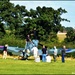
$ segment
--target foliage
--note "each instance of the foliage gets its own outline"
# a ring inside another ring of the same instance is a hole
[[[75,43],[75,30],[71,28],[72,29],[68,30],[66,35],[65,42],[71,42]]]
[[[5,29],[4,28],[3,23],[0,22],[0,37],[2,40],[2,36],[3,37],[5,33]]]
[[[2,32],[0,32],[0,40],[4,37],[4,33]]]
[[[70,57],[75,58],[75,52],[71,52],[73,53],[68,53],[67,52],[66,57]]]
[[[4,35],[3,39],[1,39],[0,44],[3,45],[8,44],[9,46],[13,46],[24,47],[25,45],[25,40],[20,40],[22,39],[15,38],[15,35]]]
[[[67,31],[72,31],[74,29],[71,27],[67,27],[63,28],[65,29],[65,31],[69,32]]]
[[[25,10],[26,12],[25,7],[26,6],[18,6],[20,5],[13,6],[15,5],[7,1],[2,1],[4,2],[0,2],[0,21],[3,22],[4,26],[6,26],[10,31],[11,29],[11,33],[13,33],[13,30],[15,35],[16,35],[18,31],[18,35],[19,33],[19,29],[20,31],[19,27],[20,29],[23,22],[23,15],[25,15]]]
[[[15,36],[15,37],[23,39],[25,39],[26,35],[32,31],[34,27],[36,27],[39,35],[38,36],[39,40],[41,40],[46,41],[49,36],[53,37],[54,36],[56,37],[52,39],[53,38],[49,39],[53,41],[51,42],[57,41],[57,36],[55,35],[59,30],[62,30],[62,26],[60,22],[63,21],[68,21],[67,19],[61,18],[61,15],[65,13],[67,13],[67,11],[65,9],[59,8],[56,10],[51,7],[45,7],[45,6],[41,8],[42,7],[37,6],[39,7],[36,7],[36,10],[30,9],[30,11],[27,10],[25,6],[16,5],[16,6],[8,1],[2,1],[4,2],[0,2],[0,22],[3,23],[2,28],[3,26],[7,27],[3,30],[7,29],[10,30],[11,34],[14,34]],[[50,36],[52,35],[48,35],[52,32],[56,33],[54,35]]]
[[[25,41],[24,41],[27,34],[30,34],[33,30],[33,29],[35,26],[38,32],[38,38],[40,42],[41,43],[46,45],[50,48],[52,48],[55,44],[58,47],[62,47],[63,43],[64,44],[69,48],[75,48],[74,44],[75,42],[75,31],[72,27],[68,27],[66,28],[61,25],[61,22],[64,21],[71,22],[68,20],[60,17],[64,14],[68,12],[65,9],[59,8],[56,10],[51,7],[44,7],[46,6],[40,7],[41,6],[36,7],[36,10],[30,9],[30,11],[27,10],[25,6],[15,5],[9,2],[11,1],[8,0],[2,0],[4,1],[0,1],[0,44],[3,45],[7,43],[7,44],[11,46],[15,46],[24,47]],[[57,34],[58,31],[62,31],[65,30],[67,31],[67,34],[65,40],[63,42],[59,43],[58,39]]]
[[[50,35],[50,41],[52,42],[56,42],[57,44],[58,40],[57,35],[55,32],[51,32]]]

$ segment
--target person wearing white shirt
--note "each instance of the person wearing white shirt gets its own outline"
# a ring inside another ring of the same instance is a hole
[[[37,47],[33,47],[31,50],[33,53],[35,61],[38,56],[38,48]]]
[[[57,53],[57,49],[55,45],[54,47],[54,62],[56,62]]]

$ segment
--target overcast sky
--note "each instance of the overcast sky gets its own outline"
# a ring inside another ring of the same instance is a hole
[[[32,1],[34,0],[30,1],[20,1],[14,0],[16,1],[10,1],[10,2],[15,4],[16,5],[17,4],[26,6],[26,9],[29,10],[32,8],[32,9],[36,9],[36,7],[40,6],[41,7],[46,6],[47,7],[51,7],[55,9],[57,9],[61,7],[63,8],[61,9],[65,9],[67,12],[67,13],[62,15],[62,17],[67,19],[71,21],[69,22],[62,22],[62,26],[68,27],[72,27],[75,28],[75,1]]]

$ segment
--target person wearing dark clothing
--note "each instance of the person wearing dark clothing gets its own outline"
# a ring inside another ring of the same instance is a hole
[[[35,28],[33,32],[34,36],[34,39],[37,39],[37,32]]]
[[[56,62],[57,54],[57,49],[55,45],[54,48],[54,52],[53,55],[54,53],[53,59],[54,57],[54,62]]]
[[[23,60],[25,57],[25,49],[22,51],[23,55]]]
[[[44,45],[43,44],[42,53],[42,61],[45,62],[46,62],[46,55],[47,47],[46,49]]]
[[[25,49],[29,49],[29,45],[31,41],[29,33],[26,38],[26,42]]]
[[[32,32],[33,36],[33,39],[38,39],[38,32],[35,27]]]
[[[5,45],[3,51],[7,51],[7,47]]]
[[[29,42],[30,40],[30,35],[28,34],[26,38],[26,41]]]
[[[63,48],[61,52],[62,60],[63,64],[65,62],[65,58],[66,52],[66,46],[63,46]]]

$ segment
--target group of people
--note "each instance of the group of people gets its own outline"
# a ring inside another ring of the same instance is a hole
[[[38,45],[39,41],[37,39],[38,35],[36,29],[37,28],[34,28],[33,33],[33,40],[31,40],[29,33],[26,38],[26,42],[25,49],[23,51],[23,59],[25,55],[25,52],[28,53],[31,51],[33,52],[34,58],[36,62],[40,62],[40,59],[38,51]],[[47,52],[47,48],[44,44],[42,47],[42,61],[45,62],[51,62],[51,58],[49,54]],[[65,59],[64,58],[66,53],[65,50],[66,52],[66,47],[64,45],[63,48],[61,51],[62,62],[65,62]],[[3,59],[6,59],[7,55],[7,45],[8,47],[7,43],[4,47],[3,52]],[[57,49],[55,45],[54,48],[54,52],[53,53],[54,57],[53,55],[54,61],[55,62],[56,62],[58,50]],[[26,59],[28,59],[28,54],[26,54]]]
[[[42,53],[42,61],[45,62],[51,62],[51,58],[47,51],[47,47],[44,45],[43,44]]]
[[[47,46],[46,48],[43,44],[42,53],[42,61],[45,62],[51,62],[51,58],[49,54],[47,52]],[[61,48],[61,57],[62,63],[65,63],[65,59],[66,51],[66,46],[63,46],[62,50]],[[58,61],[57,60],[57,57],[58,51],[55,45],[54,48],[53,54],[54,62]]]
[[[44,44],[42,48],[42,60],[43,62],[51,62],[52,59],[51,58],[50,54],[48,54],[48,52],[47,52],[47,47]],[[33,51],[33,54],[36,62],[40,62],[40,58],[38,53],[38,48],[37,47],[34,47],[31,49]],[[62,50],[61,50],[61,59],[63,64],[65,62],[65,55],[66,55],[66,46],[63,46]],[[56,62],[57,61],[57,54],[58,54],[58,51],[57,49],[56,46],[54,46],[53,58],[54,58],[54,62]],[[36,59],[38,59],[38,61],[36,61]],[[39,58],[39,59],[38,59]]]
[[[43,45],[42,48],[42,61],[45,62],[51,62],[51,57],[47,52],[47,47]],[[38,51],[38,47],[36,45],[30,50],[32,51],[34,56],[35,62],[40,62],[40,59]],[[65,60],[66,50],[66,46],[63,46],[62,50],[61,51],[61,56],[62,58],[61,59],[64,64]],[[53,54],[54,62],[56,62],[57,58],[58,51],[56,47],[57,46],[54,46],[54,50]],[[7,49],[8,45],[6,44],[3,49],[3,59],[6,59],[7,57]],[[25,49],[24,51],[23,49],[23,59],[24,57]],[[27,53],[29,53],[29,50],[27,50]]]
[[[43,45],[42,50],[42,61],[45,62],[51,62],[51,58],[50,55],[47,54],[47,50],[46,46]],[[40,62],[40,60],[41,60],[38,52],[38,48],[34,46],[31,50],[32,52],[33,50],[33,54],[35,62]]]
[[[27,37],[26,37],[26,46],[25,49],[28,49],[29,48],[29,51],[31,49],[31,51],[33,51],[34,56],[35,60],[38,59],[39,54],[38,54],[38,43],[40,42],[37,40],[38,39],[38,34],[36,28],[33,29],[33,35],[34,37],[33,38],[34,40],[32,40],[30,39],[30,35],[27,35]],[[47,53],[47,47],[45,45],[42,46],[42,61],[45,62],[47,61],[47,62],[51,62],[51,58],[50,55]],[[66,55],[66,46],[63,46],[62,50],[61,50],[61,59],[62,59],[62,61],[64,63],[65,62],[65,55]],[[56,46],[54,46],[54,52],[53,53],[54,62],[56,62],[58,51],[57,49]],[[30,46],[30,48],[28,46],[29,46],[30,43],[32,43],[32,45]],[[28,48],[27,48],[28,47]]]
[[[65,61],[66,50],[66,46],[63,46],[62,50],[61,51],[61,58],[63,64]],[[57,55],[58,51],[55,45],[54,48],[54,62],[56,62]]]
[[[36,62],[38,58],[38,61],[40,61],[39,57],[40,59],[38,51],[38,45],[39,41],[37,39],[37,34],[38,36],[36,29],[37,28],[34,28],[33,33],[33,39],[32,41],[30,37],[31,33],[30,35],[28,34],[26,38],[26,42],[25,49],[26,51],[29,50],[33,52],[34,58]],[[47,47],[43,45],[42,48],[42,61],[45,62],[51,62],[51,57],[47,52]],[[62,62],[65,62],[65,58],[64,60],[65,55],[65,51],[66,47],[64,45],[63,48],[61,51]],[[53,54],[54,62],[56,62],[58,50],[57,50],[56,46],[54,46],[54,50]],[[23,58],[24,56],[24,54],[25,50],[23,53]]]

